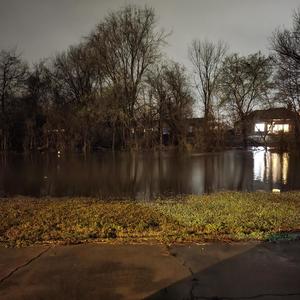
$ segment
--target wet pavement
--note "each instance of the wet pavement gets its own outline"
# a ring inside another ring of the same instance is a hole
[[[300,299],[300,241],[275,243],[217,243],[198,245],[175,245],[168,247],[160,244],[148,245],[137,244],[131,245],[88,244],[84,245],[60,246],[39,246],[23,248],[0,248],[0,300],[38,299],[186,299]]]

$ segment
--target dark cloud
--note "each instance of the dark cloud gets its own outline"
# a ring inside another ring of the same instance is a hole
[[[277,26],[290,26],[293,10],[300,6],[300,0],[169,0],[127,0],[4,0],[0,0],[0,48],[5,48],[16,46],[21,50],[26,58],[33,62],[52,55],[56,52],[65,49],[70,45],[78,42],[81,37],[89,33],[97,22],[101,20],[108,12],[130,3],[145,4],[154,7],[159,17],[159,25],[167,30],[172,30],[172,34],[169,38],[169,44],[166,48],[166,52],[174,59],[187,64],[187,47],[193,38],[216,40],[220,39],[227,41],[232,51],[244,54],[260,50],[264,52],[268,51],[268,39]]]

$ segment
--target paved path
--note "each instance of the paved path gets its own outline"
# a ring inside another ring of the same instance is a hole
[[[169,247],[162,245],[100,245],[94,244],[69,246],[41,247],[31,247],[19,249],[12,249],[0,248],[0,300],[37,299],[144,299],[275,299],[300,299],[300,241],[295,242],[283,242],[276,244],[243,243],[231,244],[218,243],[201,245],[180,245]]]

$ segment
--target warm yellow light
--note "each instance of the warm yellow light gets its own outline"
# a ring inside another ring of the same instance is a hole
[[[288,171],[289,159],[289,155],[288,153],[284,153],[283,155],[282,162],[282,180],[284,184],[286,184],[288,179]]]
[[[274,125],[273,126],[272,130],[274,133],[283,132],[289,132],[289,124],[276,124]]]
[[[256,123],[255,126],[255,132],[264,132],[265,130],[265,123]]]

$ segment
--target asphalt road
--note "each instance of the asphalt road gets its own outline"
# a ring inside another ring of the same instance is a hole
[[[38,246],[23,248],[0,248],[0,300],[37,299],[105,299],[248,299],[300,299],[300,241],[275,243],[217,243],[198,245],[175,245],[168,247],[160,244],[148,245],[123,245],[93,244],[66,246]]]

